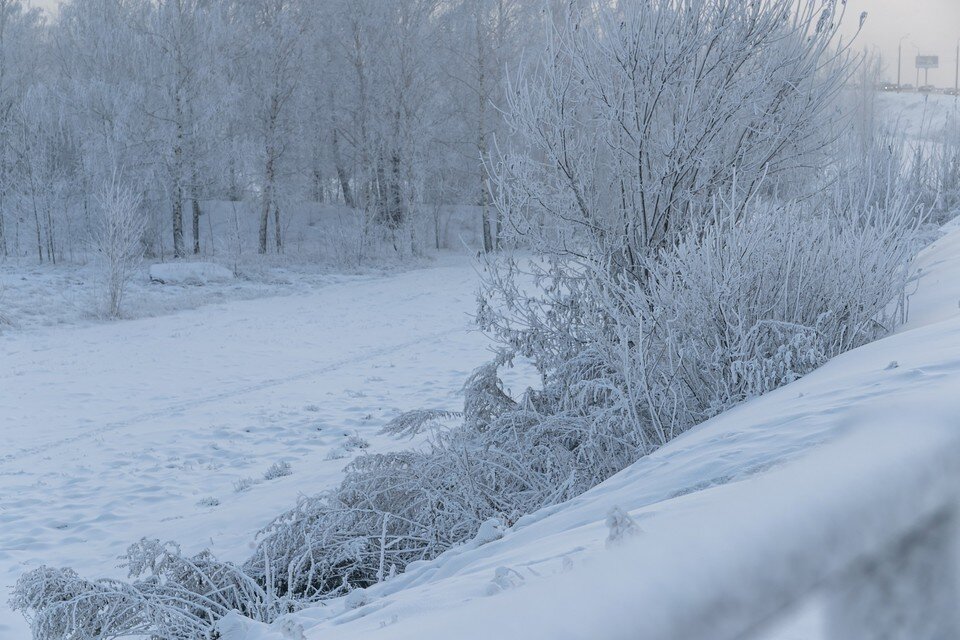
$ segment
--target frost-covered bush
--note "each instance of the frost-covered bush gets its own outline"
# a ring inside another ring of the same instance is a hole
[[[93,246],[100,262],[102,283],[102,305],[107,316],[116,318],[120,315],[125,293],[129,283],[141,261],[144,249],[142,242],[146,227],[146,219],[141,207],[141,198],[121,182],[116,174],[95,194],[98,215],[92,230]]]
[[[452,419],[462,417],[462,413],[444,410],[428,409],[418,409],[399,414],[380,430],[384,434],[405,437],[412,437],[420,433],[429,427],[440,426],[442,422]]]
[[[234,491],[238,493],[246,492],[261,482],[261,480],[254,478],[250,477],[246,477],[234,482]]]
[[[510,526],[520,517],[544,506],[562,502],[590,488],[636,459],[643,448],[634,424],[620,419],[598,420],[588,412],[594,401],[584,397],[581,403],[562,408],[560,398],[542,390],[532,390],[516,401],[505,395],[494,364],[478,368],[466,386],[464,421],[457,427],[436,431],[426,450],[362,456],[348,465],[346,478],[335,491],[303,500],[261,532],[257,552],[244,569],[261,582],[265,580],[267,567],[272,567],[278,592],[298,599],[315,600],[343,594],[375,584],[414,561],[431,559],[453,546],[476,538],[478,532],[495,521]],[[422,411],[410,419],[423,417]]]
[[[907,203],[902,200],[888,207],[832,216],[790,207],[780,210],[761,208],[737,225],[714,224],[683,239],[675,249],[648,261],[649,280],[645,287],[615,290],[618,328],[602,348],[612,352],[630,347],[622,340],[624,335],[642,336],[633,347],[643,355],[633,358],[642,365],[624,385],[638,385],[648,406],[647,414],[655,423],[672,426],[672,435],[737,403],[792,382],[837,355],[887,334],[901,317],[897,303],[906,287],[908,263],[916,249],[916,222]]]
[[[157,640],[193,640],[213,637],[215,622],[232,610],[256,620],[269,621],[293,608],[291,601],[275,597],[235,565],[218,561],[207,551],[191,557],[183,557],[178,546],[172,543],[161,544],[158,540],[144,540],[130,547],[124,559],[131,581],[82,579],[72,570],[41,567],[20,577],[10,604],[30,621],[34,640],[101,639],[142,636]]]
[[[572,3],[537,65],[517,73],[506,95],[505,113],[510,135],[499,141],[503,153],[492,169],[495,201],[510,239],[539,253],[577,260],[604,257],[617,269],[634,269],[647,252],[671,245],[691,227],[707,220],[718,197],[727,198],[730,208],[741,212],[757,195],[804,196],[817,191],[819,168],[829,163],[839,123],[835,123],[838,96],[854,69],[847,44],[842,45],[838,34],[847,3],[836,0],[721,0],[688,4],[668,0],[632,0],[600,9],[591,4]]]
[[[283,477],[290,476],[293,472],[290,463],[286,461],[278,461],[269,467],[263,476],[264,480],[268,481]]]
[[[297,507],[279,517],[262,532],[256,553],[246,567],[250,574],[264,581],[268,567],[273,567],[278,588],[282,593],[309,600],[345,594],[352,589],[374,584],[393,571],[404,568],[409,562],[431,558],[473,532],[472,523],[462,521],[463,514],[453,495],[447,492],[444,480],[451,477],[440,460],[424,453],[403,452],[390,454],[362,456],[349,465],[345,479],[337,490],[321,496],[303,499]]]
[[[917,223],[910,202],[900,195],[881,206],[869,206],[850,212],[817,212],[812,207],[756,205],[738,220],[720,209],[714,219],[682,236],[671,249],[663,249],[639,262],[639,276],[604,264],[575,265],[556,259],[530,264],[537,283],[528,293],[519,291],[519,265],[508,261],[492,269],[480,316],[486,328],[498,336],[508,358],[519,354],[533,360],[545,379],[550,415],[577,416],[591,424],[588,433],[631,435],[637,450],[644,453],[662,445],[687,428],[743,400],[787,384],[818,367],[828,359],[888,333],[899,320],[909,261],[917,247]]]
[[[910,183],[924,209],[930,212],[930,218],[932,222],[939,225],[956,216],[960,209],[960,123],[955,118],[948,125],[945,131],[934,140],[916,142],[912,145],[909,168]]]

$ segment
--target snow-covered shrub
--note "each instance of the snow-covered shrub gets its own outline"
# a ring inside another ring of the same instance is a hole
[[[258,548],[245,570],[262,582],[271,566],[278,592],[298,599],[315,600],[348,593],[353,589],[369,587],[414,561],[431,559],[455,545],[473,540],[478,544],[502,535],[502,528],[543,506],[559,503],[585,491],[636,459],[641,448],[634,424],[623,420],[593,420],[588,409],[591,403],[586,394],[581,404],[559,411],[558,399],[543,391],[530,391],[517,402],[504,394],[494,366],[488,365],[475,372],[466,388],[465,415],[474,416],[457,427],[436,432],[426,450],[362,456],[348,465],[346,478],[334,492],[302,500],[297,507],[279,517],[260,534]]]
[[[497,364],[494,362],[480,367],[474,371],[465,383],[464,421],[471,428],[479,430],[484,428],[494,417],[515,406],[515,402],[505,394],[502,388],[502,384],[497,375]]]
[[[446,459],[419,452],[402,452],[389,454],[361,456],[348,466],[346,476],[338,489],[325,495],[303,499],[297,507],[279,517],[262,532],[256,553],[247,566],[247,572],[264,580],[268,567],[273,567],[279,592],[310,600],[345,594],[352,589],[366,587],[381,581],[394,567],[401,570],[410,562],[432,558],[456,543],[469,538],[480,526],[473,518],[466,519],[458,494],[450,491],[449,482],[463,480],[461,475],[445,467]]]
[[[605,542],[606,547],[610,548],[618,546],[624,543],[624,541],[641,533],[640,528],[629,514],[625,512],[619,507],[613,507],[608,513],[605,522],[608,528],[608,536]]]
[[[451,419],[462,417],[461,413],[444,410],[430,409],[418,409],[402,413],[394,418],[381,429],[382,434],[404,437],[412,437],[420,433],[429,427],[439,427],[442,422]]]
[[[259,479],[254,478],[250,477],[246,477],[234,482],[234,491],[238,493],[246,492],[261,482]]]
[[[292,475],[292,468],[289,462],[285,461],[279,461],[270,466],[264,474],[263,478],[267,481]]]
[[[20,577],[10,602],[14,609],[21,611],[30,621],[35,640],[61,640],[65,638],[112,638],[140,636],[166,640],[191,640],[213,637],[214,624],[232,610],[254,620],[269,621],[292,610],[292,602],[275,597],[233,564],[216,561],[208,552],[185,558],[174,543],[163,544],[155,540],[143,540],[129,548],[124,560],[132,582],[81,579],[73,570],[42,567]]]
[[[931,222],[940,225],[957,215],[960,210],[960,123],[955,118],[948,125],[945,131],[934,140],[919,141],[912,144],[909,162],[909,183],[916,193],[917,200],[925,211],[929,211]]]
[[[536,66],[517,72],[506,94],[505,109],[509,135],[499,142],[503,151],[492,171],[496,207],[505,221],[504,232],[514,241],[540,253],[573,259],[605,257],[614,269],[637,269],[637,261],[651,250],[667,247],[691,227],[708,220],[717,197],[727,197],[731,209],[740,211],[759,194],[798,196],[817,192],[819,168],[830,162],[838,95],[854,70],[848,48],[838,36],[846,3],[830,0],[723,0],[686,5],[672,0],[632,0],[601,10],[590,4],[569,3],[568,13]]]
[[[737,225],[714,224],[683,239],[675,249],[648,262],[648,286],[615,292],[621,303],[614,320],[620,328],[611,348],[628,348],[620,335],[642,336],[634,347],[642,352],[643,371],[633,372],[650,406],[648,412],[655,421],[687,428],[739,402],[787,384],[825,363],[828,359],[887,334],[901,317],[897,303],[907,283],[907,267],[916,247],[916,222],[907,202],[901,200],[883,209],[874,208],[854,213],[810,213],[794,207],[777,210],[761,208]]]
[[[115,174],[97,193],[95,199],[98,216],[92,230],[94,248],[101,263],[104,311],[110,318],[119,316],[127,286],[143,256],[142,240],[146,229],[146,218],[141,209],[141,198],[129,188],[123,185]]]

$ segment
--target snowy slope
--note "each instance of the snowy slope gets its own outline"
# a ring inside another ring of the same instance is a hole
[[[921,254],[917,265],[924,273],[913,299],[910,329],[842,356],[798,382],[754,400],[713,419],[573,501],[524,518],[500,540],[475,548],[454,549],[432,563],[424,563],[369,590],[363,607],[349,608],[343,600],[291,616],[308,640],[369,638],[410,639],[470,638],[591,637],[583,628],[571,628],[558,635],[532,635],[529,621],[549,616],[551,594],[560,593],[555,606],[582,606],[585,618],[597,619],[590,611],[611,595],[609,589],[599,589],[597,566],[606,563],[604,518],[614,505],[630,512],[643,528],[655,530],[660,538],[671,535],[670,523],[692,505],[709,501],[712,489],[738,481],[751,482],[772,467],[805,457],[815,447],[856,427],[870,429],[887,416],[910,417],[895,424],[906,440],[921,427],[912,420],[926,420],[925,416],[956,414],[960,389],[960,311],[955,289],[941,284],[960,282],[960,230],[954,230]],[[281,640],[280,623],[271,627],[228,619],[226,640]],[[815,611],[801,626],[781,631],[777,638],[816,638]],[[642,582],[642,566],[622,568]],[[549,624],[537,624],[537,628],[558,630]]]
[[[936,141],[941,139],[949,124],[957,119],[960,114],[960,97],[938,94],[910,93],[894,93],[880,92],[878,96],[878,103],[883,120],[908,139],[918,140],[923,139]]]
[[[0,640],[28,638],[24,622],[6,607],[7,590],[23,572],[43,564],[76,567],[83,575],[123,577],[115,558],[142,536],[181,541],[191,554],[207,546],[227,559],[244,560],[256,530],[294,503],[301,492],[316,493],[339,482],[343,468],[365,439],[373,449],[407,447],[411,444],[375,435],[381,426],[398,412],[420,407],[461,408],[460,388],[471,370],[490,358],[488,340],[472,329],[476,275],[468,257],[449,258],[428,269],[390,276],[348,278],[309,294],[212,305],[166,317],[80,327],[63,327],[0,335],[0,586]],[[266,469],[280,460],[291,463],[291,476],[262,482]],[[261,481],[242,492],[234,487],[248,478]]]

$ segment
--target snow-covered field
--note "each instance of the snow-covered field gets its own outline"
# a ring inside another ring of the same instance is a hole
[[[960,97],[938,94],[910,93],[884,93],[878,93],[878,104],[883,120],[909,139],[918,139],[939,140],[950,123],[955,122],[960,114]]]
[[[128,319],[159,316],[215,303],[285,295],[307,295],[313,290],[357,275],[374,276],[402,269],[431,265],[431,255],[400,256],[385,239],[372,232],[362,242],[368,254],[361,260],[356,254],[363,235],[360,217],[335,207],[305,205],[290,209],[285,231],[288,243],[285,255],[258,256],[250,238],[257,237],[256,216],[232,203],[204,202],[203,252],[189,263],[164,261],[165,255],[148,258],[131,276],[120,315]],[[70,255],[67,262],[37,264],[35,257],[0,262],[0,333],[97,321],[102,314],[102,270],[92,255]],[[452,207],[438,215],[442,245],[453,250],[429,251],[442,259],[478,246],[477,216],[471,207]],[[195,260],[232,272],[234,277],[197,278]],[[416,231],[431,238],[432,229],[420,229]]]
[[[298,495],[315,493],[335,485],[345,464],[366,445],[380,449],[410,445],[376,435],[381,426],[399,411],[422,407],[460,409],[459,391],[470,370],[490,358],[488,339],[472,329],[476,273],[468,257],[445,257],[429,268],[396,275],[349,277],[300,295],[213,304],[167,316],[106,324],[38,329],[0,335],[0,497],[0,580],[5,587],[0,602],[0,638],[27,638],[24,622],[6,608],[6,592],[21,572],[42,564],[72,566],[89,575],[123,576],[115,558],[142,536],[178,540],[191,552],[207,546],[227,558],[243,560],[256,530],[296,501]],[[288,461],[292,475],[268,481],[262,479],[271,464]],[[249,477],[255,483],[239,491]]]

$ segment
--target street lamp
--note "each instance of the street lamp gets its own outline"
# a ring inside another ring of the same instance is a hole
[[[956,99],[960,94],[960,37],[957,41],[956,56],[955,88],[954,95]]]
[[[902,57],[902,44],[905,39],[909,38],[910,34],[901,37],[898,43],[898,58],[897,81],[897,88],[898,92],[900,91],[901,83]]]

